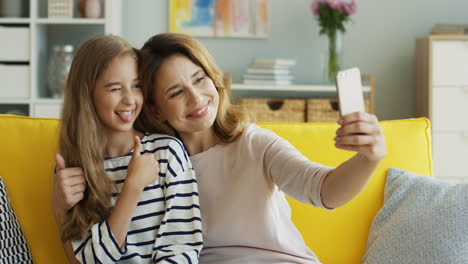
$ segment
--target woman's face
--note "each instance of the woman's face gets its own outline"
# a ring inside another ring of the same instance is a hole
[[[135,58],[129,54],[112,59],[105,71],[98,78],[93,94],[93,98],[96,111],[98,116],[106,129],[110,132],[128,132],[132,130],[134,122],[141,110],[143,101],[143,95],[139,83],[137,72],[137,64]]]
[[[155,109],[162,119],[167,121],[181,136],[192,134],[198,132],[205,132],[211,130],[217,114],[219,99],[218,92],[213,82],[204,71],[201,67],[195,64],[189,59],[182,55],[173,55],[165,60],[156,74],[155,83]]]

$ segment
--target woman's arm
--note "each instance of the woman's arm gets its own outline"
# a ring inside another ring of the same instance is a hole
[[[323,182],[321,193],[322,201],[323,205],[328,208],[335,208],[344,205],[360,193],[367,183],[380,162],[386,155],[385,139],[377,119],[374,115],[360,112],[356,112],[342,117],[339,121],[341,126],[337,131],[337,136],[335,140],[336,147],[344,150],[355,151],[358,153],[328,173]]]

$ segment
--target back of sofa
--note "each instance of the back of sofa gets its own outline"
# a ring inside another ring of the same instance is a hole
[[[372,219],[382,205],[385,174],[389,167],[397,167],[410,170],[416,173],[431,175],[430,136],[429,122],[425,119],[412,119],[410,120],[390,121],[381,123],[387,139],[388,156],[381,164],[367,187],[360,195],[347,205],[332,211],[328,211],[299,203],[291,200],[294,221],[303,235],[306,242],[324,263],[359,263],[364,251],[367,235]],[[53,181],[54,154],[57,150],[57,135],[58,120],[0,115],[0,174],[5,182],[13,208],[18,218],[31,250],[35,263],[67,263],[62,249],[50,204]],[[305,155],[314,161],[328,165],[335,166],[352,155],[352,153],[338,150],[333,146],[333,139],[337,126],[333,124],[301,124],[269,123],[259,125],[272,130],[292,143]]]

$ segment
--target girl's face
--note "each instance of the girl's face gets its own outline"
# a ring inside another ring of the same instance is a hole
[[[115,58],[111,61],[107,68],[98,79],[93,94],[94,103],[97,114],[101,121],[109,132],[128,132],[132,130],[134,121],[140,112],[142,107],[143,97],[138,78],[137,71],[137,64],[135,58],[130,55],[124,55]]]
[[[173,55],[165,60],[156,75],[155,88],[155,108],[156,112],[162,119],[167,121],[181,136],[197,132],[204,132],[210,130],[215,120],[218,109],[219,97],[218,92],[213,82],[201,67],[195,64],[189,59],[182,55]]]

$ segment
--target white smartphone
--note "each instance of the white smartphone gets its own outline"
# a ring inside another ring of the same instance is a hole
[[[365,112],[364,98],[361,80],[361,74],[359,68],[355,67],[355,68],[348,69],[340,71],[336,74],[336,83],[337,93],[339,105],[340,115],[343,116],[355,112]]]

